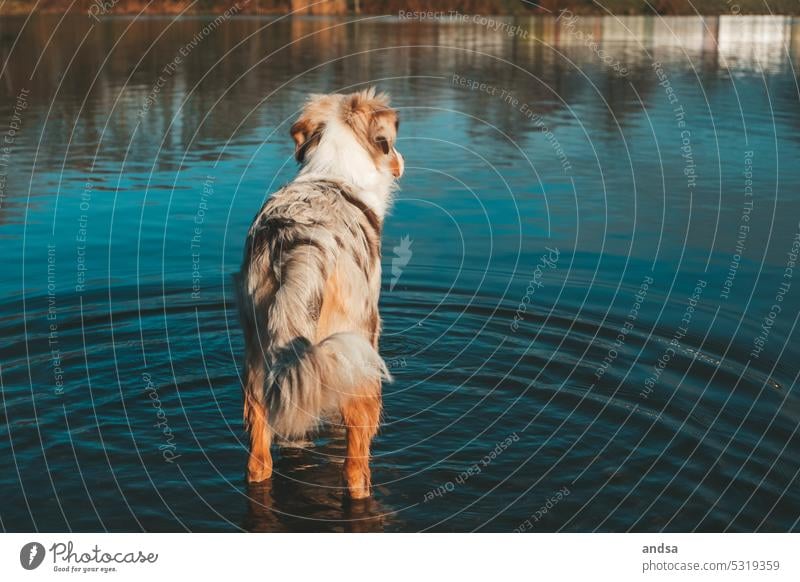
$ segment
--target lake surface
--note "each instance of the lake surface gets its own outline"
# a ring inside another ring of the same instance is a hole
[[[486,22],[419,22],[394,18],[300,19],[89,18],[81,16],[0,20],[0,53],[7,62],[0,76],[0,234],[3,262],[0,286],[0,528],[15,531],[236,531],[787,531],[800,529],[798,350],[800,177],[800,21],[783,18],[543,18]],[[309,446],[277,452],[273,481],[253,488],[245,484],[246,440],[241,421],[242,346],[233,290],[247,227],[265,199],[296,172],[288,128],[310,92],[350,91],[370,84],[390,92],[402,118],[399,146],[408,164],[384,237],[383,352],[396,381],[384,387],[384,422],[374,447],[374,497],[367,503],[348,503],[341,491],[343,435],[324,430]]]

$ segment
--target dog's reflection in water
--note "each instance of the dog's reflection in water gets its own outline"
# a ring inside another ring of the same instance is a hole
[[[275,463],[273,477],[263,483],[247,484],[248,510],[244,528],[250,532],[381,532],[391,517],[391,510],[381,504],[373,497],[357,500],[350,500],[342,480],[342,467],[344,448],[333,444],[324,447],[308,449],[294,448],[284,448]],[[376,493],[380,494],[380,487],[376,487]]]

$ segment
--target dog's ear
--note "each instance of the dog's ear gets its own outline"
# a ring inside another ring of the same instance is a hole
[[[321,136],[325,123],[313,124],[307,119],[302,117],[298,121],[293,124],[290,130],[291,135],[295,143],[295,158],[298,163],[304,163],[307,152],[312,148],[317,145]]]
[[[311,95],[300,116],[290,129],[290,133],[295,143],[295,158],[300,163],[304,162],[309,151],[318,144],[324,130],[326,121],[334,115],[340,99],[341,95]]]
[[[402,173],[403,163],[402,158],[395,148],[399,123],[397,112],[389,106],[389,96],[385,93],[377,93],[374,87],[348,95],[344,107],[344,118],[364,146],[368,149],[376,164],[380,167],[387,163],[394,176],[399,177]]]
[[[375,88],[371,87],[351,94],[346,97],[343,109],[343,119],[351,128],[359,139],[376,155],[388,154],[394,143],[395,131],[393,125],[397,115],[389,106],[389,97],[384,93],[376,93]]]

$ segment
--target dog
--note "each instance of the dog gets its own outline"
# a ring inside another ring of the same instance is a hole
[[[381,322],[378,305],[381,283],[381,235],[383,223],[404,168],[404,160],[396,148],[398,113],[389,106],[389,97],[371,88],[349,94],[311,95],[291,129],[299,171],[293,181],[273,194],[261,208],[248,232],[240,278],[239,307],[245,342],[244,385],[244,422],[250,438],[247,482],[256,483],[272,477],[271,443],[274,437],[289,442],[302,439],[325,421],[340,420],[346,431],[346,457],[343,470],[347,491],[354,500],[371,496],[370,447],[381,421],[381,381],[392,379],[378,351]]]

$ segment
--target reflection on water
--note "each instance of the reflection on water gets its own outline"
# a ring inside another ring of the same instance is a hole
[[[0,438],[3,529],[41,530],[512,531],[529,519],[533,530],[797,530],[800,515],[799,460],[796,329],[800,292],[792,263],[798,245],[800,113],[795,69],[800,49],[800,25],[783,17],[517,19],[508,22],[528,34],[509,35],[474,24],[422,23],[382,17],[283,19],[232,18],[204,34],[209,19],[107,18],[95,25],[83,17],[0,19],[1,90],[0,237],[7,260],[0,284]],[[281,450],[271,483],[248,487],[242,479],[247,449],[241,423],[241,338],[232,292],[247,226],[265,197],[295,173],[288,128],[307,93],[358,88],[372,82],[389,91],[402,116],[400,143],[408,169],[384,235],[383,352],[397,381],[385,387],[385,419],[374,449],[375,497],[352,504],[341,493],[342,435],[326,431],[305,448]],[[557,505],[542,513],[549,500],[565,490]]]

